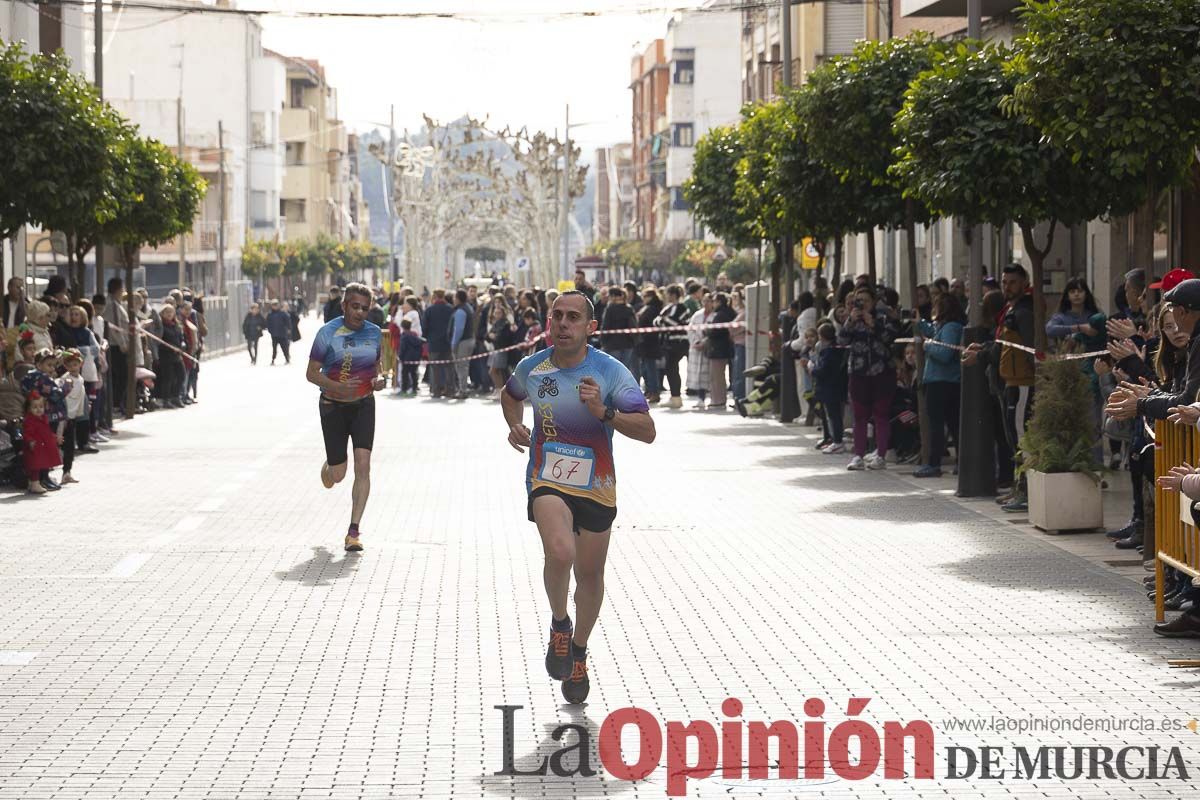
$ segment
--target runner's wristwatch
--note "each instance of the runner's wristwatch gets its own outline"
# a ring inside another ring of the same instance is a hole
[[[616,414],[616,409],[611,406],[607,406],[603,418],[603,422],[611,422],[614,418]]]

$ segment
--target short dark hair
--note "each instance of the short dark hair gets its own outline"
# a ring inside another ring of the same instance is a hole
[[[412,326],[411,320],[405,319],[401,319],[401,329],[406,331],[411,330]]]
[[[374,298],[370,289],[365,284],[355,282],[347,285],[343,291],[344,299],[348,300],[350,294],[355,294],[367,298],[368,302],[372,302]]]
[[[617,297],[624,298],[626,293],[622,287],[617,286],[613,286],[609,288],[607,293],[609,297]]]
[[[1021,263],[1012,262],[1004,266],[1002,269],[1002,274],[1016,274],[1025,280],[1029,279],[1028,273]]]
[[[462,304],[466,304],[468,300],[468,296],[465,289],[457,289],[455,292],[455,299],[458,303]]]
[[[107,290],[110,295],[123,288],[123,280],[119,277],[112,277],[107,283]]]
[[[828,341],[833,341],[836,337],[836,329],[832,323],[824,322],[818,326],[817,333],[820,339]]]
[[[583,292],[576,290],[570,290],[562,293],[555,299],[555,302],[567,297],[579,297],[584,300],[586,309],[586,316],[589,321],[594,319],[595,315],[595,309],[592,300]]]

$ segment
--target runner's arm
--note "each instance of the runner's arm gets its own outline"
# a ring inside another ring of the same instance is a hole
[[[508,441],[511,446],[520,453],[524,452],[524,447],[530,447],[532,443],[530,431],[523,424],[524,401],[513,397],[505,387],[500,393],[502,410],[509,429]]]
[[[656,430],[654,422],[649,412],[627,413],[618,411],[613,418],[612,423],[614,430],[632,439],[650,444],[656,439]]]
[[[309,359],[306,374],[307,381],[323,389],[330,397],[345,400],[353,399],[359,381],[351,381],[344,383],[331,379],[322,372],[323,364],[319,361]]]

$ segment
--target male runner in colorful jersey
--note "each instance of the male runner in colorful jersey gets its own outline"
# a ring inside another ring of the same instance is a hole
[[[320,387],[319,409],[327,458],[320,469],[321,483],[329,489],[345,477],[347,469],[347,439],[353,443],[354,471],[351,520],[344,544],[345,551],[361,551],[359,524],[370,492],[370,461],[375,425],[375,406],[373,394],[387,384],[380,365],[382,333],[378,326],[365,320],[373,302],[370,290],[362,284],[353,283],[345,287],[342,304],[343,316],[333,319],[320,328],[313,343],[306,376],[308,381]]]
[[[551,677],[562,682],[563,697],[570,703],[583,703],[589,691],[585,647],[602,605],[604,569],[612,525],[617,512],[612,436],[614,431],[649,444],[655,439],[655,427],[645,399],[630,371],[619,360],[586,344],[597,325],[591,301],[579,291],[569,291],[556,298],[550,314],[550,347],[522,360],[501,395],[504,416],[509,428],[508,441],[519,453],[530,447],[527,481],[529,519],[537,524],[544,548],[544,582],[552,612],[550,643],[546,655],[546,668]],[[576,625],[574,629],[567,610],[571,568],[576,575]],[[528,399],[534,407],[533,435],[523,424],[524,402]]]

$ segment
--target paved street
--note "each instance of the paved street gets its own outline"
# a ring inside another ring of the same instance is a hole
[[[513,705],[516,766],[525,771],[577,737],[551,738],[557,725],[573,722],[590,730],[593,768],[598,730],[608,714],[628,705],[648,709],[658,720],[722,722],[725,698],[741,699],[744,720],[805,722],[807,697],[826,701],[826,733],[844,719],[849,697],[871,698],[861,717],[881,732],[885,721],[929,720],[937,736],[936,780],[867,780],[749,781],[716,776],[688,782],[689,797],[1194,797],[1200,735],[1191,731],[1029,732],[949,731],[950,718],[1084,718],[1186,722],[1200,715],[1200,673],[1167,670],[1167,658],[1195,656],[1196,644],[1158,640],[1136,578],[1070,552],[1046,537],[984,514],[895,473],[845,473],[843,460],[813,452],[811,431],[714,414],[656,410],[659,439],[653,446],[618,442],[619,500],[604,610],[590,649],[592,694],[585,709],[568,708],[542,668],[547,622],[537,532],[525,519],[522,458],[508,448],[498,404],[382,397],[362,557],[345,556],[340,543],[349,515],[349,482],[324,492],[316,474],[322,459],[315,390],[302,379],[312,327],[291,367],[250,366],[238,355],[204,365],[198,406],[140,417],[102,455],[84,457],[75,469],[81,484],[42,498],[0,494],[2,595],[0,614],[0,798],[266,798],[665,797],[668,775],[662,767],[636,784],[611,777],[503,776],[502,704]],[[1143,745],[1180,748],[1191,780],[946,780],[944,748],[1019,745]]]

